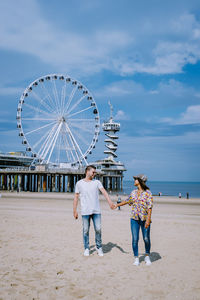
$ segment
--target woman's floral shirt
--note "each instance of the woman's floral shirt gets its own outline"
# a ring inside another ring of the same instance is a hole
[[[145,221],[147,217],[148,213],[148,209],[152,208],[153,206],[153,199],[152,194],[150,190],[143,191],[139,196],[138,191],[139,190],[133,190],[130,195],[127,201],[130,206],[132,206],[131,213],[131,218],[132,218],[136,220],[142,219],[140,220]]]

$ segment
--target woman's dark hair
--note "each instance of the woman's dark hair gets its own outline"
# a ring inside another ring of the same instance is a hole
[[[136,179],[139,181],[141,187],[144,191],[149,190],[149,187],[143,182],[145,181],[143,181],[139,178]]]

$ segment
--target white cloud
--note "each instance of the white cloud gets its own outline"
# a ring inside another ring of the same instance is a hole
[[[200,105],[192,105],[194,106],[189,106],[186,111],[186,112],[181,115],[180,119],[177,120],[177,124],[200,124]]]
[[[155,94],[159,94],[159,91],[157,90],[150,90],[149,93],[150,94],[154,95]]]
[[[161,121],[165,123],[168,123],[172,125],[176,125],[193,124],[200,124],[200,105],[191,105],[193,106],[189,106],[184,113],[181,114],[177,119],[169,118],[162,118]]]
[[[142,85],[133,81],[134,80],[122,80],[120,81],[116,81],[112,83],[101,88],[101,90],[98,90],[95,92],[96,96],[104,96],[108,97],[108,98],[113,96],[114,97],[129,96],[133,95],[146,93]]]
[[[115,116],[114,115],[114,120],[118,121],[119,119],[119,121],[122,120],[128,120],[131,118],[122,110],[118,110]]]
[[[143,53],[142,59],[138,60],[127,60],[125,56],[120,61],[115,60],[115,65],[122,75],[127,75],[137,73],[148,73],[157,75],[179,73],[183,72],[183,67],[187,64],[195,64],[200,58],[200,50],[199,46],[200,38],[200,23],[198,22],[193,14],[187,13],[180,16],[176,19],[166,20],[166,24],[168,28],[155,28],[156,24],[148,24],[152,32],[147,32],[151,34],[152,40],[149,40],[148,54]],[[156,33],[160,33],[161,37],[154,40]]]
[[[121,75],[128,75],[138,73],[147,73],[157,75],[167,74],[182,73],[183,71],[183,67],[187,64],[194,64],[200,59],[200,55],[199,40],[197,43],[183,42],[179,42],[179,43],[167,41],[163,41],[158,43],[156,47],[152,51],[153,53],[151,57],[150,62],[132,62],[128,60],[123,62],[119,61],[115,61],[115,67],[120,71]],[[146,60],[144,56],[144,61]]]
[[[1,2],[0,7],[0,38],[1,42],[0,47],[3,49],[10,49],[24,53],[28,53],[37,57],[46,63],[49,63],[54,66],[71,69],[83,69],[87,72],[95,72],[103,69],[110,68],[110,62],[106,58],[116,51],[127,46],[131,43],[131,38],[127,32],[110,30],[97,30],[91,35],[77,34],[79,33],[68,31],[62,31],[56,28],[53,23],[46,20],[42,17],[38,4],[35,0],[25,1],[26,0],[21,0],[15,3],[12,1]]]
[[[115,29],[116,26],[102,26],[102,24],[94,23],[90,33],[79,32],[75,29],[61,29],[57,27],[53,20],[48,20],[44,18],[40,9],[40,2],[35,0],[20,0],[16,2],[9,0],[0,2],[0,48],[17,51],[36,56],[42,61],[60,69],[69,71],[74,70],[86,73],[94,73],[105,69],[125,75],[137,73],[164,74],[180,73],[185,65],[189,63],[194,65],[200,58],[200,50],[199,46],[200,32],[200,24],[193,14],[186,13],[175,19],[166,20],[165,26],[161,26],[157,23],[146,20],[143,27],[138,21],[129,20],[130,26],[119,26]],[[84,10],[82,10],[82,18],[84,15]],[[89,1],[86,6],[89,8]]]
[[[159,92],[166,95],[173,95],[177,97],[183,97],[189,96],[190,99],[193,94],[194,96],[195,91],[193,88],[189,87],[188,87],[179,81],[172,79],[171,79],[166,82],[161,82],[159,85]]]

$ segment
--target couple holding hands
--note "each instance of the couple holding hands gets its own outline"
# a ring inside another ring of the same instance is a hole
[[[101,233],[101,215],[99,199],[99,190],[101,191],[108,203],[111,209],[128,204],[131,206],[131,214],[130,221],[132,237],[132,246],[135,259],[133,264],[138,267],[140,263],[138,253],[139,231],[141,227],[145,248],[145,261],[146,265],[151,265],[150,254],[151,243],[150,240],[150,231],[151,215],[153,204],[153,200],[152,193],[146,185],[147,177],[142,174],[133,177],[135,181],[133,186],[137,187],[131,193],[128,199],[115,205],[111,200],[108,194],[99,180],[93,180],[96,174],[96,167],[92,165],[86,167],[85,172],[85,178],[80,180],[76,183],[74,200],[73,205],[73,215],[76,220],[78,217],[77,209],[79,197],[80,196],[81,211],[83,228],[84,256],[89,256],[89,231],[91,218],[93,222],[95,233],[95,237],[96,249],[99,256],[103,256]]]

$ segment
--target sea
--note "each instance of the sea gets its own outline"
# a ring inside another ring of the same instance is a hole
[[[179,197],[179,193],[181,193],[181,197],[186,198],[187,193],[189,194],[189,198],[200,198],[200,182],[184,182],[156,181],[148,181],[147,185],[150,189],[153,195],[159,195],[160,192],[162,196],[175,196]],[[123,194],[130,194],[131,191],[135,188],[134,186],[134,182],[133,180],[129,181],[124,180],[123,183]]]

